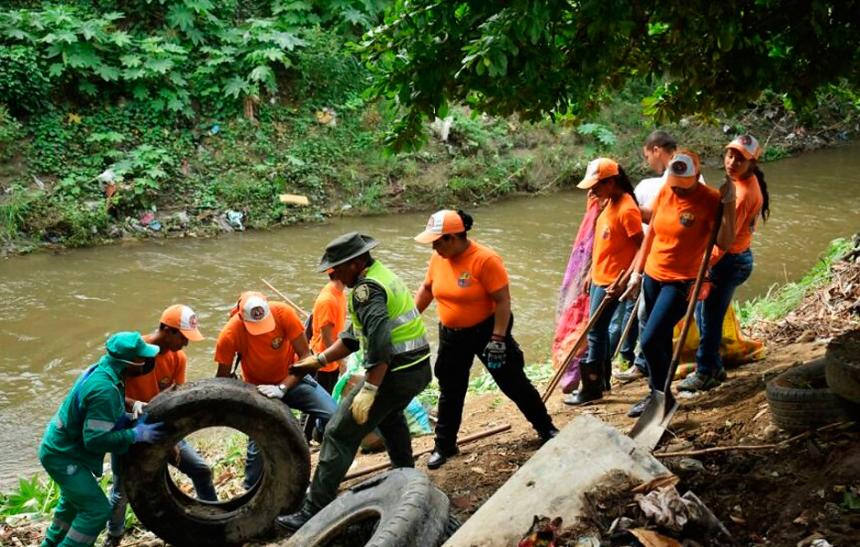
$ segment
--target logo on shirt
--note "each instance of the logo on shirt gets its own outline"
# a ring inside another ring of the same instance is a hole
[[[695,214],[688,212],[681,212],[679,219],[681,225],[687,228],[692,227],[695,221]]]
[[[471,282],[471,274],[468,272],[463,272],[459,277],[457,281],[457,285],[461,288],[466,288],[470,286]]]
[[[158,381],[159,386],[159,390],[162,391],[170,387],[172,383],[172,379],[168,376],[167,376],[160,378]]]
[[[601,234],[601,238],[607,241],[610,237],[610,230],[609,225],[605,226]]]
[[[271,343],[271,347],[274,349],[278,349],[282,346],[283,342],[283,337],[278,336],[274,338]]]

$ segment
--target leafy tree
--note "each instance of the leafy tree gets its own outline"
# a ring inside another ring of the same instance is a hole
[[[376,72],[373,94],[396,100],[405,110],[389,140],[396,150],[422,139],[425,116],[444,116],[448,101],[459,101],[490,114],[506,115],[516,112],[528,120],[547,116],[581,116],[593,111],[631,78],[649,78],[653,92],[644,102],[645,111],[661,121],[683,114],[742,107],[768,88],[801,106],[813,100],[819,86],[845,78],[853,87],[860,83],[860,3],[856,0],[712,0],[513,0],[496,2],[480,0],[397,0],[383,25],[368,33],[362,45],[368,66]]]

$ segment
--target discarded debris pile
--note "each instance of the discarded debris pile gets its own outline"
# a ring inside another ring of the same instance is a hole
[[[758,320],[749,329],[753,338],[777,342],[805,341],[817,338],[831,338],[848,330],[860,328],[860,233],[853,235],[853,244],[850,250],[831,265],[829,280],[825,287],[807,292],[798,306],[782,319],[776,321]]]
[[[562,517],[551,519],[536,515],[532,526],[520,542],[518,547],[535,547],[545,545],[560,547],[591,545],[670,547],[685,545],[724,545],[731,542],[731,536],[724,526],[691,490],[680,496],[676,486],[680,479],[674,475],[665,475],[638,485],[626,474],[619,472],[608,476],[606,480],[583,494],[585,510],[575,524],[565,528]]]

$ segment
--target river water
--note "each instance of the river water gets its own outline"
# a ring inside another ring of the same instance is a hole
[[[80,371],[100,356],[107,334],[120,330],[150,331],[157,327],[161,310],[173,303],[185,303],[197,310],[206,340],[187,347],[190,379],[213,376],[216,368],[213,361],[214,341],[240,291],[254,289],[269,292],[259,279],[264,278],[302,307],[309,308],[326,277],[314,272],[325,243],[344,232],[358,230],[372,235],[382,242],[375,254],[415,288],[422,281],[430,249],[411,240],[426,223],[427,212],[355,218],[336,218],[323,225],[290,227],[266,232],[239,233],[208,240],[191,239],[125,243],[107,247],[15,257],[0,262],[0,368],[0,488],[7,489],[19,478],[38,469],[37,446],[45,425]],[[860,231],[860,143],[763,165],[771,194],[772,219],[759,229],[753,247],[757,265],[748,283],[737,291],[741,301],[765,293],[771,285],[797,279],[811,267],[831,239]],[[575,190],[549,195],[517,198],[485,206],[460,204],[476,216],[472,237],[500,251],[509,269],[517,335],[529,362],[548,359],[557,293],[584,206],[584,192]],[[430,332],[435,333],[435,310],[432,306],[425,315]],[[705,172],[707,180],[721,181],[719,171]]]

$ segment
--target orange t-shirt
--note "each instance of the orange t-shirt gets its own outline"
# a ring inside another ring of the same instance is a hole
[[[327,325],[332,327],[335,338],[344,328],[347,311],[347,303],[344,291],[338,289],[333,282],[329,282],[323,288],[315,301],[313,309],[313,332],[310,347],[316,354],[325,350],[326,346],[322,336],[322,328]],[[328,372],[338,370],[340,361],[333,361],[322,367],[319,371]]]
[[[279,302],[269,302],[269,307],[275,319],[276,327],[272,332],[254,336],[248,333],[238,313],[232,316],[221,332],[216,343],[215,361],[222,364],[232,364],[236,353],[241,354],[241,363],[242,373],[246,382],[255,385],[280,383],[287,375],[291,364],[295,361],[295,352],[290,341],[303,334],[304,328],[295,311],[286,304]]]
[[[175,385],[185,384],[187,357],[183,350],[160,353],[155,358],[155,367],[151,373],[141,376],[131,377],[126,380],[125,394],[128,398],[145,402],[151,401],[158,393]],[[147,334],[143,338],[147,343],[151,342],[152,336]]]
[[[596,221],[593,244],[591,277],[594,284],[601,286],[605,286],[613,283],[624,269],[628,269],[638,250],[638,246],[632,238],[638,234],[642,234],[642,222],[641,213],[637,204],[633,197],[625,192],[617,201],[610,200]]]
[[[763,204],[763,196],[756,176],[753,175],[745,179],[733,180],[736,190],[736,226],[737,230],[735,239],[726,252],[736,254],[746,251],[750,246],[751,242]],[[715,264],[723,252],[715,248],[714,252],[715,256],[710,264]]]
[[[430,260],[424,284],[431,287],[431,293],[436,300],[440,322],[445,326],[451,328],[464,328],[476,325],[495,312],[495,303],[489,295],[509,285],[508,276],[502,260],[494,251],[472,240],[469,246],[462,254],[447,260],[434,252]]]
[[[682,197],[676,194],[668,184],[663,186],[652,203],[652,217],[650,225],[654,235],[645,265],[645,273],[657,281],[678,281],[695,279],[711,234],[720,199],[719,191],[698,182],[690,192]]]

